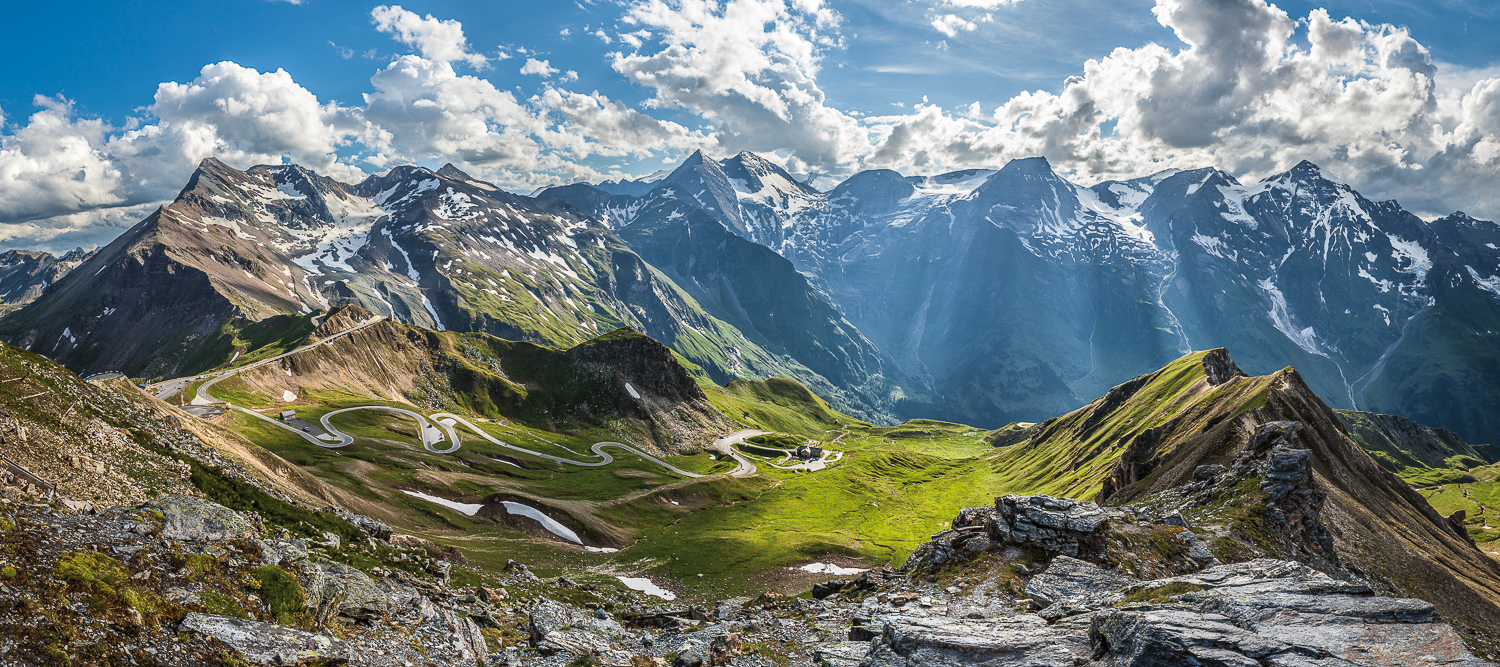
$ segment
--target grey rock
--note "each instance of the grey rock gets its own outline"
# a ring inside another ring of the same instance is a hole
[[[1050,625],[1040,617],[1032,614],[1023,614],[995,619],[955,619],[938,616],[899,616],[886,619],[878,645],[872,648],[864,664],[918,665],[979,664],[994,667],[1072,667],[1087,660],[1092,652],[1088,637],[1088,624],[1065,621]]]
[[[1113,611],[1100,613],[1093,618],[1090,636],[1097,657],[1107,656],[1123,667],[1143,667],[1161,665],[1221,665],[1227,667],[1259,667],[1261,659],[1287,651],[1289,647],[1235,627],[1226,617],[1176,609],[1151,609],[1142,611]]]
[[[319,562],[308,568],[306,584],[306,607],[319,612],[320,616],[330,617],[336,614],[358,619],[373,620],[421,606],[422,596],[413,587],[384,580],[374,580],[360,570],[340,563]]]
[[[162,537],[184,541],[226,541],[239,538],[252,538],[259,534],[258,528],[242,515],[216,503],[190,496],[174,494],[158,497],[144,507],[160,511],[166,518]]]
[[[255,540],[256,544],[261,548],[263,560],[266,564],[275,565],[290,566],[308,559],[310,553],[308,543],[304,538],[297,540]]]
[[[672,663],[673,667],[702,667],[709,664],[710,654],[708,646],[696,640],[688,640],[678,648],[676,657]]]
[[[1227,471],[1226,467],[1222,465],[1200,465],[1195,468],[1193,475],[1194,481],[1207,481],[1214,480]]]
[[[529,623],[533,646],[546,656],[563,651],[571,655],[580,655],[605,652],[611,649],[611,636],[625,634],[625,629],[607,616],[603,619],[551,600],[543,599],[533,606],[529,614]]]
[[[815,648],[813,652],[814,662],[829,667],[857,667],[871,649],[869,642],[841,642],[836,644],[828,645]]]
[[[352,524],[376,539],[388,541],[394,533],[393,528],[383,522],[367,516],[355,514],[345,514],[341,515]]]
[[[994,507],[987,506],[985,507],[976,507],[960,509],[958,514],[953,520],[951,524],[951,529],[957,529],[971,527],[984,526],[987,520],[996,512]]]
[[[1171,664],[1325,666],[1350,664],[1407,667],[1418,664],[1489,665],[1470,654],[1453,628],[1441,621],[1431,604],[1418,600],[1376,597],[1363,585],[1339,581],[1298,563],[1260,559],[1246,563],[1216,566],[1196,574],[1142,584],[1151,588],[1175,581],[1204,586],[1208,589],[1175,596],[1173,606],[1137,605],[1098,612],[1092,619],[1090,633],[1097,659],[1107,656],[1121,667]]]
[[[529,615],[530,630],[533,643],[538,643],[553,633],[571,625],[573,614],[571,610],[566,606],[551,600],[543,599],[533,606]]]
[[[1025,588],[1027,595],[1044,607],[1060,602],[1067,602],[1076,606],[1089,606],[1100,607],[1117,602],[1124,597],[1120,590],[1140,581],[1136,579],[1103,569],[1086,562],[1065,556],[1057,556],[1045,571],[1032,578]]]
[[[1098,547],[1102,544],[1102,536],[1110,524],[1110,514],[1095,504],[1044,495],[1028,496],[1009,495],[997,499],[995,511],[985,525],[991,540],[998,543],[1040,549],[1053,553],[1074,557]]]
[[[348,651],[343,642],[325,635],[306,632],[268,623],[190,612],[184,618],[179,626],[179,631],[195,633],[224,642],[254,664],[293,664],[304,658],[349,658]]]
[[[1178,526],[1185,529],[1190,527],[1179,509],[1174,511],[1161,519],[1160,523],[1164,525]]]

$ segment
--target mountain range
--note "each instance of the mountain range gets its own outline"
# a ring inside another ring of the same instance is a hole
[[[859,173],[824,194],[813,190],[761,157],[746,153],[719,162],[696,155],[640,197],[575,184],[539,193],[573,202],[622,234],[682,220],[688,207],[713,217],[742,238],[764,244],[788,259],[853,325],[896,363],[898,370],[939,401],[901,403],[902,414],[988,425],[1034,420],[1075,407],[1123,380],[1161,365],[1189,350],[1225,346],[1253,373],[1296,365],[1313,389],[1337,407],[1397,414],[1490,442],[1500,435],[1500,358],[1494,338],[1500,330],[1500,225],[1458,213],[1427,222],[1392,201],[1373,202],[1308,161],[1249,186],[1216,169],[1176,170],[1085,187],[1067,181],[1041,157],[1013,161],[997,171],[972,170],[919,178],[878,170]]]
[[[664,342],[699,376],[717,383],[776,376],[797,379],[846,413],[885,423],[921,416],[992,427],[1057,415],[1194,349],[1228,347],[1247,372],[1266,373],[1294,364],[1311,388],[1335,407],[1401,415],[1484,443],[1500,440],[1500,226],[1459,213],[1427,222],[1392,201],[1372,201],[1309,162],[1248,185],[1217,169],[1177,170],[1085,187],[1064,179],[1042,158],[1019,159],[1000,168],[911,177],[885,170],[862,171],[823,193],[752,152],[717,161],[698,152],[672,171],[634,181],[560,186],[523,197],[453,168],[400,167],[351,186],[290,164],[237,169],[206,159],[176,199],[94,254],[52,264],[72,270],[40,279],[35,269],[0,274],[33,294],[0,322],[0,337],[84,372],[116,370],[147,378],[192,374],[285,345],[312,330],[319,310],[354,304],[409,324],[567,347],[624,325]]]

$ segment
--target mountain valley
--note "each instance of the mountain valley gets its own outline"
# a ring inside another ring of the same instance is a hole
[[[822,193],[751,152],[718,162],[701,154],[644,181],[568,185],[516,196],[453,168],[399,167],[351,186],[291,164],[235,169],[210,157],[176,198],[102,249],[62,257],[11,250],[1,257],[0,426],[0,664],[175,664],[830,665],[1485,664],[1500,657],[1500,475],[1496,348],[1500,226],[1457,214],[1427,223],[1390,202],[1371,202],[1308,162],[1249,187],[1212,168],[1081,187],[1038,158],[932,177],[865,171]]]

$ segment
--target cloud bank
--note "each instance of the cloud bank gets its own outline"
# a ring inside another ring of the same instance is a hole
[[[1500,161],[1500,78],[1441,65],[1402,28],[1332,16],[1320,9],[1296,18],[1262,0],[1158,0],[1152,13],[1182,44],[1120,48],[1089,61],[1053,91],[1025,92],[990,110],[975,104],[949,109],[922,102],[898,114],[868,116],[836,107],[819,84],[823,58],[846,44],[840,15],[821,0],[636,0],[595,37],[620,49],[604,56],[609,69],[649,95],[639,107],[567,87],[577,76],[532,56],[519,69],[539,90],[525,99],[482,76],[508,55],[475,50],[458,21],[421,16],[395,5],[374,8],[371,25],[412,50],[376,70],[360,105],[325,104],[284,71],[261,72],[229,62],[206,65],[190,83],[160,83],[151,105],[119,127],[77,115],[68,99],[38,96],[26,118],[0,113],[0,202],[0,246],[59,248],[105,242],[155,203],[170,199],[200,159],[213,154],[239,167],[290,160],[347,181],[406,162],[455,163],[472,173],[522,191],[547,183],[620,176],[587,166],[590,158],[673,159],[696,148],[723,155],[747,149],[770,155],[794,171],[840,177],[871,167],[921,173],[1001,165],[1013,158],[1041,155],[1082,183],[1210,164],[1252,180],[1310,158],[1375,198],[1393,198],[1426,215],[1462,208],[1482,217],[1500,217],[1500,190],[1492,186]],[[999,0],[937,0],[926,27],[950,37],[981,33],[990,13],[1013,3]]]

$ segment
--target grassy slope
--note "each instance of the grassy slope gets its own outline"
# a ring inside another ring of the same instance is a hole
[[[758,477],[681,480],[635,457],[621,456],[609,467],[584,469],[529,457],[469,438],[458,455],[433,455],[415,447],[413,425],[393,416],[358,412],[336,418],[360,439],[351,447],[332,452],[244,423],[253,438],[340,489],[388,507],[398,528],[463,548],[475,562],[497,564],[516,557],[552,572],[581,569],[649,572],[680,592],[705,596],[761,590],[787,573],[786,566],[818,559],[851,559],[870,564],[898,564],[962,507],[988,504],[999,494],[1043,492],[1087,498],[1098,494],[1122,457],[1150,457],[1153,466],[1119,494],[1124,501],[1178,484],[1199,463],[1224,462],[1258,422],[1273,418],[1336,421],[1290,369],[1259,378],[1237,377],[1215,387],[1206,381],[1204,352],[1171,363],[1070,414],[1029,427],[1014,425],[993,433],[945,422],[917,421],[881,428],[841,415],[803,387],[792,381],[738,382],[705,391],[712,406],[744,426],[814,440],[846,455],[827,469],[810,474],[764,467]],[[1402,587],[1426,586],[1444,609],[1482,604],[1472,590],[1432,563],[1433,557],[1453,558],[1463,549],[1420,498],[1351,445],[1328,445],[1318,469],[1335,496],[1347,538],[1387,544],[1380,554],[1360,553]],[[631,441],[630,426],[618,421],[575,425],[560,434],[551,423],[520,420],[484,427],[508,442],[580,459],[597,440]],[[464,502],[522,501],[537,507],[575,530],[587,544],[620,548],[615,554],[586,553],[548,536],[533,524],[488,507],[473,518],[400,494],[399,489],[418,489]],[[299,392],[307,416],[370,399],[326,390]],[[1483,590],[1495,583],[1486,565],[1464,561],[1457,566]],[[1150,428],[1164,435],[1144,451],[1132,442]],[[722,463],[697,453],[687,459],[711,469]],[[463,338],[446,333],[444,349],[456,349]],[[1339,432],[1319,433],[1326,439],[1349,443]],[[272,396],[244,396],[272,407]],[[535,384],[516,383],[529,394]]]
[[[390,519],[402,528],[469,548],[480,560],[522,556],[543,566],[570,567],[570,563],[605,557],[580,553],[504,516],[467,517],[398,492],[412,488],[463,501],[519,500],[542,508],[577,531],[588,544],[631,547],[617,557],[656,574],[678,573],[678,567],[727,576],[751,591],[750,578],[761,570],[827,553],[843,553],[873,563],[898,563],[957,507],[985,504],[1010,489],[996,487],[986,432],[961,425],[922,420],[881,428],[839,414],[803,386],[785,379],[707,389],[710,403],[748,426],[819,441],[847,455],[829,470],[812,475],[769,469],[759,478],[686,481],[636,457],[614,452],[615,462],[601,469],[566,466],[522,454],[467,436],[457,455],[435,455],[415,447],[415,426],[404,418],[371,411],[334,416],[336,426],[357,436],[356,444],[340,450],[324,450],[260,421],[234,414],[227,422],[232,428],[324,481],[363,500],[388,506]],[[455,410],[473,415],[489,433],[505,441],[558,456],[592,461],[588,447],[599,440],[640,441],[629,423],[574,424],[558,432],[557,407],[585,396],[555,396],[530,410],[524,406],[571,384],[559,350],[478,335],[433,334],[448,358],[512,391],[513,401],[493,401],[494,388],[460,392]],[[424,411],[424,407],[395,396],[372,398],[368,381],[347,391],[298,387],[296,409],[310,421],[341,407],[377,403]],[[244,406],[278,410],[285,407],[278,390],[253,376],[219,383],[214,393]],[[673,463],[704,473],[727,471],[731,464],[700,452],[673,458]],[[296,375],[316,374],[317,359],[296,360]],[[378,325],[369,339],[389,338],[396,325]],[[667,539],[669,532],[684,532],[679,520],[689,522],[692,539]],[[389,370],[400,364],[397,354],[384,354],[381,368]],[[725,540],[739,545],[734,560],[724,560]],[[631,333],[615,332],[590,343],[606,343]],[[673,565],[667,565],[671,545],[683,547]],[[362,362],[348,355],[339,361],[357,366]],[[695,577],[680,584],[690,588],[702,582]],[[278,368],[263,374],[286,379]]]
[[[1486,459],[1494,449],[1486,446],[1473,447],[1455,434],[1407,424],[1399,418],[1360,412],[1339,411],[1339,415],[1349,429],[1350,435],[1384,467],[1417,489],[1440,514],[1447,516],[1463,510],[1467,531],[1480,547],[1492,555],[1500,556],[1500,524],[1500,515],[1500,465]],[[1393,421],[1402,429],[1398,431],[1390,426]]]

